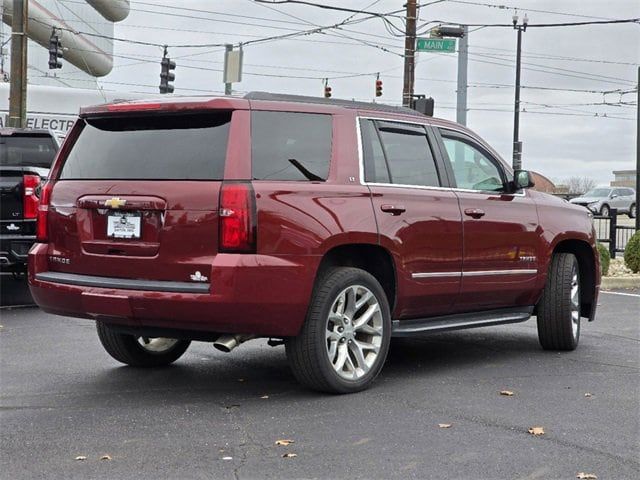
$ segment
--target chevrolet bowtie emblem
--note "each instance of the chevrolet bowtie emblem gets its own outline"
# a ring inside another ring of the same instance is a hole
[[[104,203],[105,206],[118,209],[126,204],[126,200],[125,199],[121,199],[117,197],[113,197],[113,198],[106,200]]]

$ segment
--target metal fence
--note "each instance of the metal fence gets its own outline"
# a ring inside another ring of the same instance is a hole
[[[594,224],[598,242],[607,244],[608,245],[611,258],[616,258],[616,253],[624,253],[625,248],[629,240],[636,230],[634,226],[617,225],[617,209],[611,209],[610,216],[607,217],[598,215],[594,215]]]

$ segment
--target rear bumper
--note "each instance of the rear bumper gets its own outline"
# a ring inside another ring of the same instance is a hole
[[[13,235],[0,235],[0,270],[5,271],[26,271],[28,254],[29,250],[35,241],[35,236]]]
[[[48,271],[47,244],[34,246],[29,255],[29,284],[34,301],[45,311],[61,315],[95,319],[131,327],[188,330],[215,333],[243,333],[275,337],[297,335],[304,321],[320,257],[313,256],[276,257],[263,255],[221,254],[217,255],[212,266],[209,288],[200,283],[166,282],[155,282],[158,289],[149,289],[154,282],[134,283],[140,281],[80,275],[68,275]],[[167,291],[167,284],[180,284]],[[195,289],[181,288],[192,284]]]

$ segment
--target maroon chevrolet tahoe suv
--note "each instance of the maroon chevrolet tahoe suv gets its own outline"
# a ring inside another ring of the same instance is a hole
[[[591,217],[585,209],[533,190],[528,171],[512,171],[492,148],[465,127],[406,109],[371,104],[252,92],[243,98],[175,98],[111,104],[83,109],[56,158],[38,210],[37,242],[29,253],[29,280],[34,300],[48,313],[95,319],[99,337],[106,351],[119,362],[138,367],[164,366],[178,359],[193,341],[209,341],[225,352],[251,338],[266,337],[272,345],[284,344],[295,378],[315,390],[346,393],[365,389],[381,371],[392,337],[519,322],[536,315],[540,343],[544,349],[573,350],[578,343],[582,318],[594,319],[600,280],[600,269]]]

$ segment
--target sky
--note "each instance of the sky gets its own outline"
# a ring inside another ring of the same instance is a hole
[[[640,58],[640,23],[527,29],[523,34],[523,42],[520,134],[523,145],[523,168],[535,170],[557,182],[573,176],[587,176],[604,185],[613,179],[612,170],[635,169],[637,81]],[[115,25],[115,37],[168,45],[168,55],[176,61],[175,94],[222,93],[223,47],[181,48],[185,44],[234,44],[336,24],[348,18],[359,20],[367,16],[288,3],[266,4],[248,0],[131,1],[131,11],[127,19]],[[244,46],[244,74],[241,82],[233,85],[235,94],[254,90],[322,96],[326,77],[335,97],[373,101],[376,72],[380,72],[384,94],[377,101],[394,104],[401,103],[404,38],[378,18],[374,18],[319,33]],[[512,150],[516,33],[513,28],[470,27],[468,81],[468,127],[480,134],[510,163]],[[640,17],[640,0],[443,0],[422,0],[418,25],[435,22],[418,29],[423,35],[438,22],[457,24],[510,24],[514,14],[527,15],[530,24],[576,22]],[[162,47],[115,41],[115,65],[113,71],[98,82],[104,89],[157,93]],[[457,54],[420,53],[417,58],[415,92],[434,97],[436,117],[455,120]],[[402,10],[405,0],[309,0],[317,3],[382,13]],[[399,15],[387,18],[401,31],[405,28]]]

